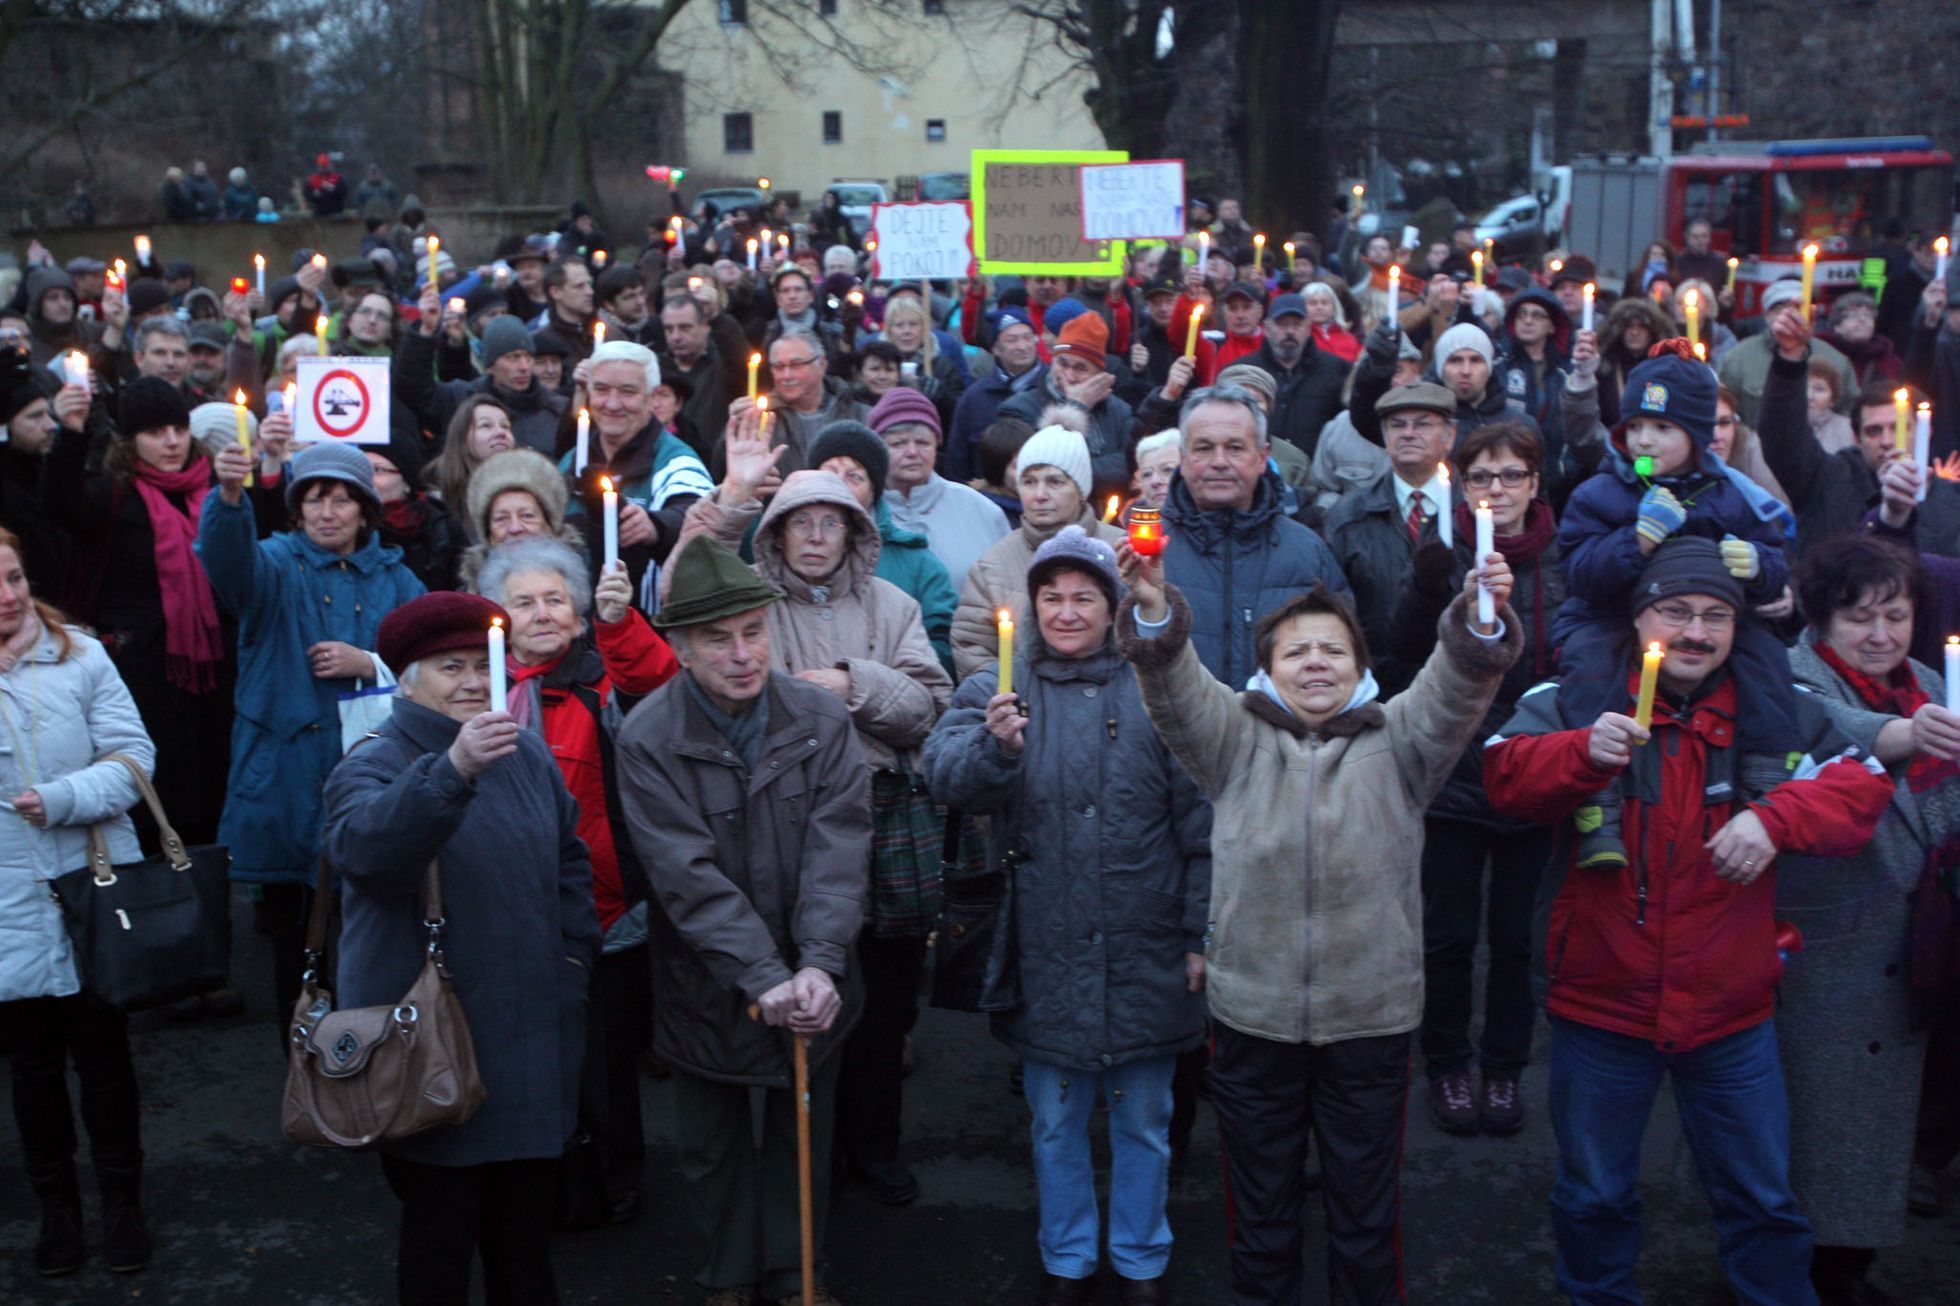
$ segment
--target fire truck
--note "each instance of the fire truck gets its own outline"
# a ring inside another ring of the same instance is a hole
[[[1597,260],[1602,283],[1617,283],[1638,267],[1650,243],[1662,239],[1677,252],[1684,246],[1688,221],[1703,217],[1713,225],[1713,250],[1736,261],[1736,314],[1743,317],[1759,311],[1761,293],[1770,282],[1800,271],[1804,246],[1818,245],[1815,285],[1821,303],[1850,289],[1882,285],[1883,269],[1875,255],[1894,219],[1907,230],[1949,231],[1954,217],[1953,156],[1922,135],[1854,139],[1704,142],[1667,160],[1644,156],[1582,156],[1573,160],[1573,198],[1566,245]]]

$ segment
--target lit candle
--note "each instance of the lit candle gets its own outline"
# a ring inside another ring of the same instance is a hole
[[[778,234],[777,240],[783,256],[785,257],[789,254],[791,243],[791,236],[787,233]]]
[[[508,698],[505,635],[502,617],[492,617],[488,636],[488,655],[490,682],[490,711],[505,713],[508,709]]]
[[[1295,242],[1287,241],[1282,247],[1286,255],[1289,275],[1297,273],[1297,254]]]
[[[1448,464],[1439,462],[1437,469],[1437,478],[1441,483],[1441,504],[1437,516],[1437,524],[1439,539],[1446,548],[1454,549],[1453,506],[1450,488],[1450,477]]]
[[[1487,501],[1480,501],[1474,512],[1476,557],[1475,562],[1479,578],[1477,605],[1477,621],[1481,627],[1489,628],[1495,625],[1494,598],[1482,577],[1488,555],[1494,551],[1494,515]]]
[[[329,320],[326,312],[322,311],[316,315],[315,330],[318,345],[317,352],[320,357],[328,357],[328,342]]]
[[[1397,318],[1402,271],[1399,265],[1391,265],[1388,274],[1387,307],[1386,320],[1392,324]]]
[[[91,391],[91,380],[89,363],[86,354],[75,349],[64,356],[64,366],[67,382],[72,385],[78,385],[86,392]]]
[[[603,571],[609,571],[619,562],[619,497],[611,477],[601,476],[600,483],[602,488],[604,560]]]
[[[324,254],[316,253],[311,258],[310,263],[315,270],[324,272],[328,264],[328,260]]]
[[[1581,330],[1594,331],[1595,300],[1596,296],[1596,283],[1588,282],[1583,285],[1582,293],[1583,297]]]
[[[1936,256],[1935,270],[1933,280],[1937,282],[1943,282],[1946,275],[1950,245],[1950,239],[1943,235],[1934,240],[1934,248]]]
[[[1814,276],[1819,247],[1814,243],[1804,245],[1802,252],[1801,294],[1800,311],[1806,320],[1810,320],[1812,307]]]
[[[1012,693],[1014,626],[1011,611],[1003,607],[997,613],[999,650],[998,679],[998,693],[1004,695]]]
[[[1636,722],[1643,730],[1651,727],[1652,711],[1658,676],[1664,657],[1662,645],[1658,642],[1650,642],[1643,656],[1641,674],[1634,716]]]
[[[667,240],[669,244],[679,244],[683,227],[683,219],[677,214],[669,222],[667,233]]]
[[[1263,255],[1267,240],[1265,233],[1261,232],[1254,235],[1255,263],[1263,272]]]
[[[771,228],[767,227],[762,227],[760,237],[760,243],[763,250],[768,252],[773,246],[773,233]]]
[[[769,437],[769,431],[771,414],[768,396],[761,395],[756,398],[756,406],[760,416],[758,438],[767,441]]]
[[[766,191],[770,189],[772,184],[770,178],[765,177],[759,177],[757,182],[758,188]]]
[[[1739,267],[1739,258],[1731,256],[1727,261],[1727,277],[1725,289],[1732,293],[1734,291]]]
[[[116,289],[121,290],[126,282],[127,265],[125,260],[118,258],[113,260],[112,271],[107,284]]]
[[[296,396],[296,384],[288,383],[283,388],[282,394],[284,403],[284,410],[289,416],[294,412]]]
[[[1133,508],[1128,526],[1128,537],[1132,551],[1141,557],[1155,557],[1161,554],[1164,544],[1164,537],[1161,530],[1161,513],[1160,509],[1138,506]]]
[[[1931,419],[1930,403],[1923,402],[1917,407],[1914,446],[1914,459],[1921,469],[1921,478],[1915,498],[1921,502],[1925,501],[1930,480],[1933,474],[1930,465]]]
[[[1691,345],[1700,345],[1700,327],[1699,296],[1697,291],[1691,288],[1683,295],[1683,303],[1687,333]]]
[[[1946,641],[1944,653],[1946,708],[1949,713],[1960,714],[1960,636],[1952,636]]]
[[[1198,266],[1201,272],[1205,269],[1208,258],[1210,242],[1210,235],[1208,230],[1200,230],[1198,237],[1199,252],[1198,257]]]
[[[752,273],[758,270],[758,260],[757,255],[758,243],[755,238],[749,238],[746,243],[747,255],[747,269]]]
[[[145,234],[139,234],[134,237],[133,243],[139,266],[147,266],[151,260],[152,246],[151,239]]]
[[[1549,261],[1549,270],[1555,275],[1564,269],[1564,260],[1555,258]]]
[[[452,297],[447,302],[447,308],[449,313],[457,317],[463,316],[466,311],[466,300],[460,297]]]
[[[595,350],[605,343],[606,329],[603,320],[595,320],[593,328],[594,344]]]
[[[747,397],[752,401],[756,399],[758,393],[759,371],[762,361],[762,356],[760,352],[753,352],[748,363]]]
[[[575,458],[575,476],[582,477],[589,463],[590,433],[590,417],[588,408],[581,407],[577,417],[577,436]]]
[[[250,436],[250,420],[246,393],[241,389],[235,390],[234,399],[237,443],[249,459],[252,453],[252,446]],[[245,480],[245,485],[250,486],[254,484],[254,474],[248,470]]]
[[[1475,286],[1480,289],[1484,287],[1484,267],[1485,257],[1482,250],[1472,250],[1471,257]]]
[[[1116,518],[1119,510],[1120,496],[1113,494],[1108,497],[1105,512],[1102,518],[1103,524],[1112,524]]]
[[[1201,302],[1193,306],[1188,326],[1186,348],[1184,352],[1185,357],[1195,359],[1195,351],[1205,307]]]
[[[608,261],[608,253],[605,249],[594,250],[593,257],[593,261],[596,268],[603,271]]]
[[[439,289],[438,260],[441,244],[440,239],[437,235],[431,234],[427,237],[426,246],[428,265],[428,284],[431,289]]]
[[[1909,419],[1911,410],[1909,389],[1901,388],[1894,392],[1895,424],[1895,446],[1901,454],[1908,452],[1908,439]]]
[[[1363,211],[1365,188],[1364,184],[1354,184],[1351,189],[1351,202],[1350,211],[1352,216],[1358,218]]]
[[[1486,237],[1483,241],[1483,251],[1486,263],[1494,267],[1495,261],[1494,239]]]
[[[1707,358],[1707,347],[1705,343],[1700,341],[1694,341],[1691,347],[1697,359],[1706,362]]]
[[[255,290],[262,298],[265,293],[265,277],[266,261],[263,254],[254,254],[255,277]]]

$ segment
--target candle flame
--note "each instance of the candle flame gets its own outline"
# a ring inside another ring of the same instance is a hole
[[[1740,259],[1732,256],[1727,261],[1728,267],[1733,270],[1739,267]]]
[[[1917,411],[1920,416],[1930,416],[1931,408],[1930,402],[1922,401],[1918,406]]]
[[[1484,252],[1481,250],[1473,250],[1471,256],[1472,263],[1480,267],[1484,260]]]
[[[463,298],[452,297],[448,302],[448,308],[450,312],[460,315],[466,310],[466,302]]]
[[[1256,246],[1263,246],[1267,240],[1266,234],[1262,232],[1255,233],[1254,242]]]
[[[1365,192],[1365,187],[1361,184],[1356,184],[1352,186],[1352,194],[1357,197],[1362,196]]]
[[[1105,521],[1113,520],[1118,511],[1120,500],[1119,495],[1113,494],[1108,497],[1106,509]]]
[[[766,416],[769,408],[769,400],[767,395],[758,395],[755,402],[756,408]]]
[[[1203,317],[1205,310],[1205,306],[1202,302],[1194,305],[1192,312],[1192,320],[1195,322]]]
[[[1811,243],[1804,246],[1802,252],[1802,256],[1805,261],[1815,261],[1819,255],[1819,246],[1814,243]]]
[[[757,249],[758,241],[754,238],[749,238],[747,242],[747,248],[752,254]]]
[[[427,250],[432,255],[441,249],[441,241],[439,236],[431,234],[427,238]]]
[[[255,267],[262,270],[266,265],[266,261],[263,255],[255,253],[254,258]]]
[[[1648,652],[1651,654],[1657,654],[1663,652],[1663,645],[1658,641],[1653,641],[1648,644]]]
[[[1401,280],[1402,271],[1400,265],[1392,265],[1389,270],[1388,275],[1389,279],[1393,282]]]
[[[1012,627],[1012,617],[1011,610],[1006,608],[997,609],[997,621],[1001,626]]]
[[[1593,299],[1596,294],[1596,283],[1588,282],[1583,285],[1583,296],[1587,299]]]
[[[1480,510],[1489,510],[1490,506],[1488,500],[1479,500],[1478,506]]]
[[[1437,466],[1437,474],[1440,479],[1446,483],[1450,480],[1449,468],[1447,462],[1439,462]]]
[[[1705,343],[1696,340],[1693,345],[1693,351],[1698,359],[1705,362],[1707,357],[1707,351]]]
[[[247,398],[246,393],[241,389],[235,390],[234,396],[234,404],[242,408],[246,406],[247,402]]]
[[[1944,256],[1949,252],[1950,244],[1949,238],[1943,235],[1937,238],[1934,242],[1935,252],[1939,255]]]
[[[493,616],[490,623],[493,628],[501,630],[503,623],[503,618]]]
[[[585,407],[581,407],[577,416],[581,422],[589,422],[589,409]]]
[[[1551,271],[1555,273],[1563,270],[1564,265],[1564,261],[1560,259],[1552,259],[1549,265]]]
[[[762,361],[762,356],[760,352],[755,352],[751,354],[750,365],[753,367],[759,367]]]
[[[599,479],[600,486],[603,494],[610,494],[614,492],[614,486],[610,476],[602,475]]]
[[[1895,403],[1902,407],[1908,406],[1910,398],[1908,389],[1904,388],[1900,388],[1894,392],[1894,399]]]
[[[1698,291],[1690,287],[1686,292],[1684,296],[1684,305],[1690,309],[1698,308],[1699,302],[1699,298]]]
[[[1283,250],[1290,255],[1294,253],[1296,248],[1295,243],[1291,241],[1288,241],[1283,244]]]
[[[595,345],[602,345],[605,339],[606,329],[603,321],[594,321],[594,335]]]
[[[118,258],[113,261],[114,270],[118,278],[124,277],[127,265],[124,259]]]
[[[1947,641],[1947,645],[1950,647],[1960,648],[1960,635],[1950,636]]]

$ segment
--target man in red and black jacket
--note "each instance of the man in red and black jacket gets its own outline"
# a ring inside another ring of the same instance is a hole
[[[1576,1304],[1637,1301],[1640,1141],[1664,1072],[1673,1078],[1682,1126],[1715,1216],[1721,1262],[1740,1301],[1815,1302],[1809,1276],[1812,1236],[1788,1182],[1788,1112],[1771,1015],[1780,971],[1771,866],[1777,855],[1848,856],[1867,843],[1889,800],[1891,784],[1878,765],[1831,725],[1813,698],[1797,695],[1800,751],[1789,755],[1787,780],[1744,806],[1737,783],[1736,686],[1726,664],[1745,599],[1713,540],[1677,537],[1655,553],[1636,590],[1623,705],[1585,728],[1562,729],[1553,685],[1531,690],[1485,752],[1486,791],[1499,812],[1561,829],[1543,957],[1551,1031],[1549,1108],[1560,1148],[1552,1204],[1559,1288]],[[1571,815],[1598,789],[1616,785],[1623,796],[1629,864],[1616,872],[1573,867]],[[1662,650],[1649,728],[1636,722],[1641,647]]]

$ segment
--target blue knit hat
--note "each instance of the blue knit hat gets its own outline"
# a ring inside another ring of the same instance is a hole
[[[1066,297],[1058,300],[1047,308],[1043,315],[1043,329],[1050,333],[1057,333],[1070,322],[1089,311],[1086,306],[1073,297]]]
[[[374,487],[374,476],[371,462],[359,446],[334,442],[319,442],[305,446],[293,459],[288,469],[285,499],[288,510],[296,513],[306,485],[314,480],[332,480],[342,482],[379,512],[381,505]]]
[[[1707,452],[1712,442],[1717,414],[1717,384],[1715,374],[1705,363],[1680,357],[1677,353],[1665,352],[1638,363],[1628,375],[1621,406],[1621,430],[1633,417],[1644,416],[1664,420],[1684,430],[1694,443],[1698,456]]]
[[[1089,534],[1079,525],[1072,524],[1065,527],[1036,550],[1027,572],[1027,590],[1032,603],[1040,589],[1056,571],[1066,569],[1078,571],[1090,577],[1103,590],[1112,610],[1116,607],[1120,594],[1120,579],[1116,555],[1112,546],[1102,539]]]

